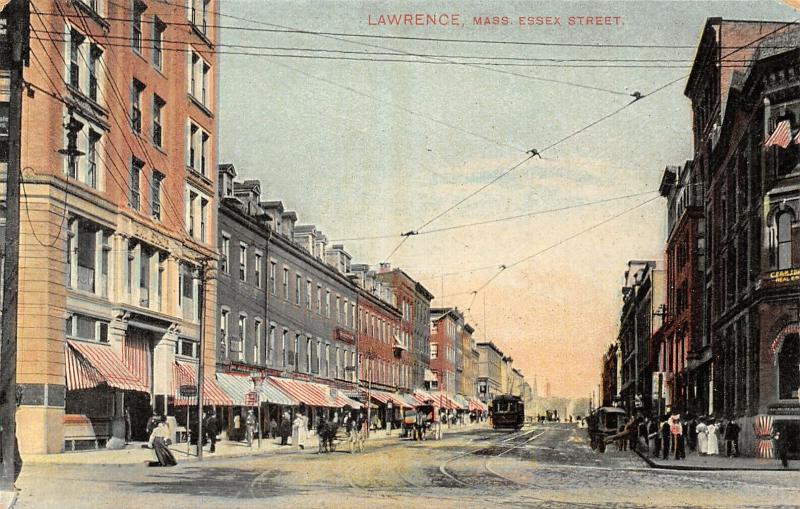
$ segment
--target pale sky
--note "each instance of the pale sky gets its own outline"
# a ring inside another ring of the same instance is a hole
[[[264,199],[280,199],[299,214],[299,223],[314,224],[332,240],[396,234],[413,230],[525,158],[527,148],[541,149],[630,102],[631,92],[647,93],[687,74],[706,17],[795,21],[800,14],[777,1],[559,2],[468,2],[220,1],[223,14],[249,19],[221,18],[220,25],[264,29],[299,29],[320,32],[469,40],[459,43],[225,29],[221,35],[220,60],[220,162],[234,162],[241,179],[261,179]],[[530,379],[536,376],[540,390],[549,379],[554,395],[586,398],[599,383],[601,355],[617,334],[623,275],[628,259],[663,259],[665,200],[660,198],[611,219],[658,194],[652,193],[600,204],[411,238],[390,258],[391,265],[403,268],[437,296],[433,306],[458,306],[477,330],[475,337],[494,341]],[[426,227],[434,229],[657,190],[664,167],[691,158],[691,123],[684,78],[546,152]],[[382,13],[460,14],[461,26],[370,26]],[[398,243],[398,238],[344,241],[355,262],[375,264],[384,260]],[[277,54],[383,59],[411,59],[407,53],[439,55],[435,64],[289,58],[271,56]],[[478,43],[479,40],[606,45],[692,46],[687,48],[580,47]],[[472,297],[499,269],[465,272],[471,268],[508,266],[604,221],[609,221],[509,269]],[[620,16],[620,26],[567,26],[569,16]],[[518,16],[560,16],[562,25],[520,27]],[[473,16],[509,16],[510,26],[474,26]],[[381,53],[385,55],[289,51],[262,47]],[[597,87],[603,91],[532,79],[508,73]],[[501,62],[555,65],[559,67],[485,65]],[[472,65],[441,64],[448,61],[478,62]],[[267,56],[238,55],[233,52],[271,54]],[[573,59],[567,63],[534,59]],[[625,67],[585,68],[599,64]]]

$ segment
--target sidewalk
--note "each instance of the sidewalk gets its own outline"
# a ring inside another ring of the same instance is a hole
[[[57,464],[127,465],[142,464],[155,459],[152,449],[142,448],[143,442],[127,444],[126,449],[114,450],[103,449],[40,455],[23,455],[24,464],[38,465]],[[246,457],[267,454],[309,454],[318,452],[318,437],[314,434],[307,437],[303,452],[292,446],[279,446],[279,439],[262,438],[260,450],[255,440],[251,450],[245,442],[222,441],[217,442],[215,452],[210,454],[208,445],[204,448],[203,459]],[[169,447],[178,462],[197,461],[196,446],[187,447],[186,443],[178,443]],[[394,429],[388,437],[386,430],[371,431],[367,444],[377,442],[400,441],[400,430]],[[467,431],[480,427],[480,423],[443,429],[445,435]]]
[[[707,456],[701,456],[688,450],[685,459],[675,460],[673,455],[665,460],[660,457],[656,458],[648,453],[642,453],[637,450],[638,455],[653,468],[679,470],[714,471],[800,471],[800,460],[789,460],[787,469],[783,467],[779,459],[767,459],[748,457],[733,457],[729,458],[721,455]]]

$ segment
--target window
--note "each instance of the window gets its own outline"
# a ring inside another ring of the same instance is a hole
[[[269,330],[269,336],[267,344],[267,348],[266,363],[270,365],[274,365],[275,359],[274,360],[275,352],[275,331],[276,327],[274,325],[270,325]]]
[[[196,269],[189,264],[181,262],[179,269],[179,306],[181,307],[183,318],[189,320],[196,322],[199,318],[200,312],[200,300],[197,295],[198,283],[196,280]]]
[[[190,120],[187,127],[187,167],[207,177],[209,172],[208,163],[208,159],[210,147],[210,136],[197,125]]]
[[[777,233],[777,269],[787,269],[792,267],[792,248],[791,227],[793,216],[791,212],[787,211],[783,211],[778,213],[776,217]]]
[[[69,73],[69,84],[73,87],[79,90],[81,89],[80,76],[81,46],[85,39],[83,35],[74,30],[70,30]]]
[[[132,46],[135,51],[142,52],[142,18],[143,14],[146,9],[146,5],[139,1],[135,1],[134,4],[132,13],[133,17],[132,22]]]
[[[101,230],[99,226],[84,219],[74,219],[68,226],[67,261],[67,269],[69,273],[69,284],[71,288],[104,296],[107,294],[108,257],[107,247],[109,234]]]
[[[301,301],[301,292],[302,278],[300,274],[296,274],[295,279],[295,303],[296,305],[300,305]]]
[[[269,272],[269,279],[270,291],[274,296],[276,292],[276,271],[277,265],[275,261],[270,261]]]
[[[246,334],[247,316],[241,313],[238,319],[238,347],[235,353],[236,360],[243,360],[243,349],[246,344]]]
[[[262,321],[258,319],[254,319],[254,332],[253,351],[253,355],[252,362],[257,364],[261,364],[260,353],[260,348],[262,332]]]
[[[152,138],[153,144],[159,147],[163,147],[162,130],[162,111],[165,105],[165,101],[155,94],[153,96],[153,117]]]
[[[82,181],[93,188],[97,189],[98,148],[101,138],[100,134],[92,129],[89,129],[88,136],[88,141],[86,155],[86,168],[85,177]]]
[[[796,401],[798,396],[798,389],[800,386],[800,340],[798,334],[790,334],[785,337],[778,353],[778,369],[779,399],[791,399]]]
[[[207,242],[207,226],[206,224],[207,212],[209,201],[205,198],[201,197],[200,202],[200,240],[203,242]]]
[[[430,360],[434,360],[438,358],[438,344],[436,343],[431,343],[430,346]]]
[[[161,208],[160,204],[161,198],[161,184],[164,178],[163,174],[156,170],[153,169],[151,183],[151,209],[152,217],[157,220],[161,220]]]
[[[194,358],[198,358],[199,351],[198,347],[198,343],[192,340],[188,339],[179,339],[176,343],[176,355],[180,355],[186,357]]]
[[[163,41],[164,35],[167,25],[157,17],[154,17],[153,26],[153,53],[152,58],[154,67],[160,70],[163,68]]]
[[[240,243],[239,258],[239,279],[242,281],[246,281],[247,271],[247,244],[243,243]]]
[[[311,373],[312,369],[312,351],[313,347],[312,343],[312,339],[310,337],[306,339],[306,372]]]
[[[322,298],[323,291],[322,286],[318,284],[317,287],[317,313],[322,314],[322,304],[323,296]]]
[[[140,174],[144,165],[144,162],[132,157],[129,173],[129,206],[135,210],[139,210],[140,204]]]
[[[189,190],[188,209],[188,235],[194,238],[196,233],[196,216],[195,212],[199,196],[196,192]]]
[[[337,323],[341,323],[341,298],[338,294],[336,297],[336,321]]]
[[[288,339],[288,330],[283,328],[282,337],[282,349],[281,347],[282,355],[282,366],[287,366],[287,352],[289,344]]]
[[[308,279],[306,283],[306,296],[305,300],[306,304],[306,309],[310,311],[311,310],[312,296],[312,280]]]
[[[152,250],[149,248],[144,246],[140,246],[139,255],[139,305],[143,307],[149,307],[150,303],[149,293],[150,287],[150,266],[152,255]]]
[[[220,340],[221,351],[223,358],[229,358],[229,353],[228,347],[229,343],[228,341],[229,321],[229,310],[222,308],[220,314],[220,335],[219,342]]]
[[[210,8],[209,5],[211,0],[189,0],[189,20],[201,33],[206,34],[208,25],[208,16]]]
[[[103,53],[99,46],[93,43],[90,47],[90,55],[88,69],[88,75],[89,79],[88,88],[88,94],[91,99],[98,102],[98,83],[99,85],[98,75],[100,60]]]
[[[205,108],[208,108],[210,104],[210,89],[209,91],[211,72],[211,67],[198,53],[191,51],[188,64],[189,66],[188,73],[189,77],[188,90],[191,97]]]
[[[283,292],[284,300],[289,300],[289,269],[284,267],[283,272]]]
[[[144,84],[135,79],[134,79],[131,86],[131,128],[137,133],[141,133],[142,124],[141,103],[142,95],[145,88]]]
[[[223,233],[221,237],[221,245],[220,249],[221,253],[220,266],[221,270],[225,273],[229,273],[230,246],[230,236]]]
[[[327,318],[331,318],[331,295],[330,290],[326,290],[325,309],[325,314]]]
[[[72,314],[66,320],[66,326],[65,330],[68,337],[83,339],[103,343],[108,343],[108,326],[109,322],[85,315],[77,314]]]
[[[262,267],[262,254],[258,252],[254,252],[254,273],[255,283],[257,288],[262,288],[261,265]]]

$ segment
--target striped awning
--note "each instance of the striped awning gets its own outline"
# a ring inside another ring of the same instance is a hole
[[[450,410],[456,410],[460,409],[460,406],[452,400],[450,396],[445,393],[441,392],[436,392],[432,394],[437,405],[445,409]]]
[[[440,406],[434,395],[423,390],[417,389],[412,396],[415,401],[417,406],[422,405],[426,405],[430,404],[429,402],[433,401],[433,405]]]
[[[118,389],[142,392],[149,392],[149,386],[135,374],[127,368],[120,357],[107,345],[74,340],[67,340],[67,350],[72,352],[67,354],[68,369],[67,374],[67,387],[70,388],[70,384],[76,388],[91,388],[103,381],[110,386]]]
[[[197,385],[196,366],[176,361],[173,365],[173,393],[175,397],[174,402],[174,406],[183,406],[196,404],[198,398],[184,398],[180,396],[179,389],[181,385]],[[231,398],[224,392],[217,382],[213,374],[204,374],[203,391],[203,401],[204,405],[229,406],[233,405]]]
[[[148,338],[141,335],[128,332],[130,333],[123,339],[122,350],[122,360],[124,364],[139,380],[145,386],[149,386],[150,374],[150,342]]]
[[[356,409],[362,408],[364,406],[356,400],[350,398],[342,393],[341,391],[337,391],[336,396],[336,403],[337,407],[341,407],[348,406],[351,408]]]
[[[369,392],[371,398],[382,404],[386,405],[390,403],[395,407],[401,408],[410,406],[400,395],[384,391],[374,390]],[[366,396],[367,392],[365,389],[362,393]]]
[[[488,410],[488,408],[479,400],[475,398],[470,398],[469,401],[469,410],[472,411],[483,412]]]
[[[327,385],[285,378],[271,377],[268,379],[282,391],[299,403],[303,403],[308,406],[338,408],[346,405],[351,405],[346,400],[354,401],[340,393],[340,391],[336,391],[336,397],[331,395],[331,388]]]
[[[230,398],[235,406],[245,406],[245,395],[253,390],[253,386],[252,379],[247,375],[243,374],[221,373],[217,373],[217,380],[221,388]],[[259,386],[260,402],[273,404],[290,406],[298,404],[286,394],[265,379]]]
[[[67,390],[80,390],[93,388],[105,382],[105,380],[101,373],[95,368],[84,358],[75,352],[72,348],[65,344],[66,372],[66,384]]]

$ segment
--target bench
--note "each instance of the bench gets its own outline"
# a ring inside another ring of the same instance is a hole
[[[69,445],[69,450],[76,451],[76,443],[88,443],[93,445],[95,449],[99,448],[103,441],[103,445],[111,435],[109,421],[100,421],[93,423],[91,419],[87,416],[82,414],[66,414],[63,418],[63,424],[65,448]]]

